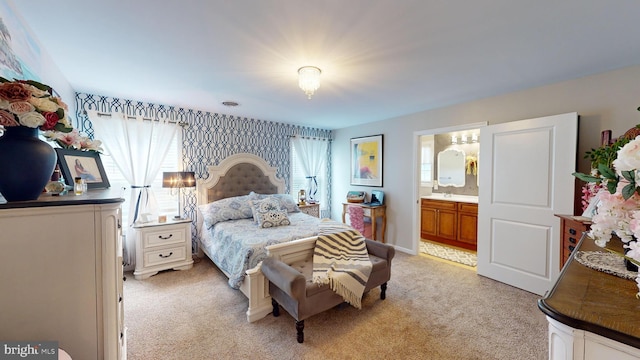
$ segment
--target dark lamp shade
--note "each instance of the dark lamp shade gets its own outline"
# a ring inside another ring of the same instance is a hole
[[[195,187],[196,180],[195,179],[195,172],[163,172],[163,188],[178,188]]]

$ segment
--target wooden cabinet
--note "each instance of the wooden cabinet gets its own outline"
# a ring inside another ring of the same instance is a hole
[[[457,204],[458,206],[458,225],[457,240],[461,242],[469,244],[475,248],[477,247],[477,231],[478,205],[474,203],[463,203],[461,202]]]
[[[428,199],[421,199],[421,238],[473,250],[477,250],[477,204],[452,201]]]
[[[145,279],[158,273],[158,271],[170,269],[179,270],[187,270],[192,268],[193,264],[192,253],[191,230],[191,219],[182,219],[180,220],[171,220],[165,223],[160,223],[154,222],[146,224],[135,225],[136,239],[136,262],[134,275],[137,280]]]
[[[54,198],[49,195],[42,195],[41,200],[0,204],[0,263],[4,267],[0,274],[0,288],[5,296],[0,296],[0,338],[4,341],[36,341],[41,339],[55,341],[74,359],[126,359],[126,334],[124,326],[123,291],[123,273],[120,205],[123,199],[116,197],[101,197],[93,191],[81,196],[62,196]]]
[[[560,218],[561,223],[560,227],[561,231],[561,240],[560,263],[559,265],[561,270],[574,250],[583,233],[590,230],[591,223],[591,219],[586,217],[569,215],[560,215],[556,214],[556,216]]]

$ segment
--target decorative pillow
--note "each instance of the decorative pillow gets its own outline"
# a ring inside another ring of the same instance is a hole
[[[203,216],[203,220],[206,227],[209,229],[219,222],[223,221],[240,219],[251,218],[253,214],[250,202],[252,199],[256,199],[256,195],[250,195],[246,195],[227,198],[215,201],[211,203],[198,206]]]
[[[288,213],[297,212],[301,212],[297,204],[292,195],[288,194],[258,194],[251,191],[250,195],[256,195],[258,200],[265,199],[271,197],[278,199],[280,203],[281,208],[286,210]]]
[[[261,228],[268,228],[272,227],[290,225],[290,221],[286,210],[281,209],[280,202],[277,198],[269,197],[261,200],[252,200],[251,203],[254,217]]]

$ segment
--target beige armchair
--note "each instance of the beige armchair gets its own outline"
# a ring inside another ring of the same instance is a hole
[[[344,302],[343,298],[332,291],[328,284],[319,286],[312,281],[312,269],[313,265],[312,256],[288,265],[288,264],[274,258],[266,258],[262,264],[262,272],[270,282],[269,291],[272,298],[273,316],[279,316],[279,305],[283,307],[295,320],[297,332],[297,341],[302,344],[304,340],[304,319],[329,309]],[[366,239],[366,244],[370,259],[374,265],[365,288],[366,292],[378,286],[382,287],[380,297],[383,301],[386,297],[387,282],[391,279],[391,261],[395,254],[395,249],[391,246]]]

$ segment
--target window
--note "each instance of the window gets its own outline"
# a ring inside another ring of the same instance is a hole
[[[181,137],[178,133],[173,139],[161,168],[153,182],[151,187],[155,196],[158,206],[158,214],[178,214],[178,195],[175,190],[162,187],[162,172],[177,171],[182,168],[179,166],[181,147]],[[110,184],[111,188],[127,188],[123,193],[125,201],[122,207],[122,217],[124,221],[129,222],[128,214],[130,207],[130,198],[131,193],[129,184],[119,170],[116,165],[111,156],[107,154],[101,154],[101,159]]]
[[[328,196],[327,192],[328,180],[327,166],[328,162],[328,140],[306,139],[306,138],[301,141],[312,143],[305,143],[310,146],[308,150],[312,152],[315,150],[317,159],[308,161],[314,161],[321,162],[322,166],[322,171],[316,175],[317,191],[314,198],[320,205],[322,210],[328,209]],[[290,187],[292,195],[297,198],[299,190],[304,189],[307,194],[307,198],[309,197],[310,179],[308,179],[303,164],[303,155],[297,152],[292,140],[291,147],[291,174]]]
[[[420,137],[421,151],[420,174],[421,187],[433,187],[433,173],[434,151],[434,135],[424,135]]]
[[[297,200],[299,190],[303,189],[308,192],[308,179],[307,179],[300,159],[292,145],[291,150],[291,182],[290,180],[291,195]]]

